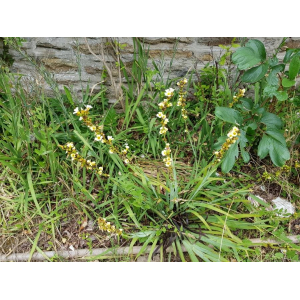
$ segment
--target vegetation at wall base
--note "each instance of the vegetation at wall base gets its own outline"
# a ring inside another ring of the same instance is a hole
[[[53,96],[46,95],[42,85],[10,70],[6,62],[1,60],[0,81],[0,251],[5,254],[30,252],[29,262],[34,252],[82,249],[107,248],[105,253],[87,259],[91,261],[134,261],[146,254],[149,262],[158,254],[161,261],[298,261],[300,247],[287,238],[289,234],[299,234],[300,166],[300,90],[296,83],[300,68],[300,49],[287,49],[283,62],[277,57],[278,51],[268,58],[263,43],[257,40],[250,40],[241,45],[234,39],[230,46],[223,46],[225,53],[201,70],[192,70],[183,78],[166,78],[160,66],[150,59],[148,50],[140,39],[134,39],[133,63],[129,66],[122,61],[121,53],[123,45],[112,39],[103,44],[102,51],[114,51],[118,71],[124,81],[120,86],[113,79],[110,68],[101,74],[101,90],[95,94],[89,86],[79,95],[73,93],[70,87],[60,88],[47,70],[22,51],[22,39],[6,38],[4,42],[30,62],[53,90]],[[286,215],[272,209],[272,199],[279,196],[288,199],[296,209],[295,215]],[[138,255],[118,256],[115,251],[122,246],[141,246]],[[266,239],[272,237],[284,242],[278,246],[264,244],[255,247],[249,239],[255,238]],[[109,107],[105,84],[114,86],[119,102]],[[44,258],[49,261],[61,261],[60,257]],[[255,206],[248,197],[258,201]]]

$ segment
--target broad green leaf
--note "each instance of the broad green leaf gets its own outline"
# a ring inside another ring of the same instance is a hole
[[[271,70],[277,73],[282,72],[283,72],[285,68],[285,64],[279,64],[275,66],[274,66],[270,69],[273,69]]]
[[[258,156],[262,159],[266,157],[268,155],[269,151],[270,137],[269,139],[267,135],[263,135],[263,136],[258,146]]]
[[[280,101],[284,101],[288,99],[288,95],[287,91],[277,91],[275,94],[275,95],[279,102]]]
[[[232,59],[233,63],[237,65],[240,70],[244,70],[252,67],[260,63],[261,61],[261,59],[253,49],[247,47],[243,47],[236,50],[234,54],[233,52]]]
[[[266,111],[266,109],[262,107],[258,107],[256,104],[256,107],[253,111],[254,114],[259,115],[263,115]]]
[[[284,146],[276,140],[272,139],[272,145],[270,148],[270,156],[272,161],[276,166],[281,167],[285,164],[286,160],[290,159],[290,153],[286,146]]]
[[[241,125],[243,120],[241,114],[237,111],[231,108],[225,107],[216,107],[215,114],[217,117],[227,122],[237,125]]]
[[[263,159],[264,158],[269,154],[272,161],[275,165],[281,167],[286,161],[286,160],[290,159],[290,155],[289,151],[286,146],[281,143],[282,139],[277,136],[275,140],[271,135],[264,135],[258,146],[258,156]],[[278,138],[281,140],[279,143]]]
[[[263,93],[263,95],[269,98],[270,98],[274,96],[275,96],[276,92],[277,92],[278,86],[272,85],[268,85],[264,88]]]
[[[278,58],[276,57],[272,57],[274,58],[270,58],[268,61],[269,65],[272,67],[273,67],[278,64]]]
[[[248,152],[244,150],[246,149],[242,148],[241,149],[241,155],[245,163],[248,163],[250,160],[250,156]]]
[[[274,71],[273,69],[269,74],[266,80],[267,80],[269,86],[275,86],[277,87],[279,83],[279,81],[277,75],[278,72]]]
[[[278,131],[270,130],[268,130],[264,133],[270,136],[274,139],[281,143],[282,145],[286,146],[286,142],[284,137],[282,133]]]
[[[289,77],[291,80],[295,79],[295,78],[297,75],[299,71],[300,67],[300,57],[295,55],[294,55],[292,59],[291,60],[289,68]]]
[[[236,50],[236,52],[232,55],[232,59],[233,63],[237,64],[239,69],[242,70],[253,67],[266,59],[266,52],[263,43],[258,40],[249,40],[245,46]]]
[[[248,142],[248,140],[246,136],[246,132],[242,129],[240,131],[240,136],[238,142],[240,143],[241,147],[245,147],[247,142]]]
[[[256,130],[258,126],[256,122],[252,122],[254,123],[250,123],[247,127],[251,128],[252,130]]]
[[[295,85],[296,81],[294,80],[290,80],[286,78],[283,78],[282,81],[282,86],[287,88]]]
[[[292,55],[296,50],[297,49],[287,49],[286,52],[285,56],[283,60],[284,63],[288,63]]]
[[[269,130],[269,128],[275,128],[279,129],[281,128],[283,124],[281,120],[277,115],[267,112],[265,112],[262,117],[260,121],[260,122],[265,124]]]
[[[231,146],[225,155],[224,160],[223,158],[222,167],[221,165],[222,172],[227,173],[231,170],[234,165],[235,162],[238,156],[238,144],[237,142],[232,145]]]
[[[246,98],[241,98],[240,100],[242,107],[246,109],[247,110],[251,111],[253,107],[254,104],[252,99]]]
[[[261,64],[261,65],[254,67],[248,70],[244,73],[242,77],[242,81],[249,83],[253,83],[258,81],[262,78],[264,77],[268,70],[268,65],[266,64]]]
[[[261,41],[254,39],[252,39],[247,42],[245,46],[250,48],[262,59],[260,60],[265,60],[266,58],[266,51],[264,45]]]

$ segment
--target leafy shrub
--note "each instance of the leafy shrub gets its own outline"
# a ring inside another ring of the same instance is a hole
[[[279,112],[283,109],[286,101],[289,103],[296,103],[299,99],[299,93],[295,88],[296,78],[300,69],[300,49],[288,49],[281,64],[276,56],[277,51],[271,58],[267,59],[264,44],[258,40],[249,40],[244,47],[238,48],[232,56],[232,60],[243,73],[241,78],[242,82],[250,84],[246,88],[250,90],[254,84],[255,97],[252,99],[243,95],[235,97],[228,107],[220,106],[216,108],[215,113],[217,117],[227,122],[240,127],[241,132],[241,136],[238,142],[241,155],[245,163],[249,163],[250,157],[248,151],[252,148],[256,148],[258,156],[262,159],[269,155],[275,166],[283,166],[286,161],[290,159],[290,154],[284,136],[284,123],[282,116]],[[222,169],[225,173],[230,171],[239,155],[238,146],[228,152],[226,157],[222,165]],[[285,70],[289,62],[289,72]]]

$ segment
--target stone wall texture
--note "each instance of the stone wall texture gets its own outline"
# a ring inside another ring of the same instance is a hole
[[[87,84],[91,87],[100,81],[101,73],[104,68],[102,62],[90,53],[87,46],[84,38],[60,37],[28,37],[23,44],[23,48],[27,54],[37,60],[38,63],[42,63],[53,75],[61,90],[66,84],[75,94],[80,92]],[[140,39],[149,50],[150,58],[154,59],[162,67],[162,56],[164,59],[165,76],[176,77],[184,76],[191,68],[201,69],[205,64],[210,63],[219,58],[224,51],[219,45],[228,45],[232,42],[232,37],[183,37],[179,38],[165,37],[145,37]],[[9,50],[15,60],[11,70],[18,72],[32,78],[36,81],[43,81],[36,72],[34,67],[23,57],[17,51]],[[129,65],[133,58],[133,54],[134,48],[133,39],[128,37],[114,38],[121,44],[125,44],[121,52],[121,57],[124,62]],[[282,41],[282,37],[259,37],[258,39],[264,42],[269,56],[272,55],[274,49],[278,47]],[[300,38],[294,37],[288,39],[286,44],[279,52],[280,57],[283,58],[285,48],[296,48],[300,47]],[[89,45],[97,55],[100,51],[100,43],[105,42],[105,38],[87,38]],[[112,68],[116,76],[118,70],[114,69],[114,59],[111,55],[107,54],[105,58]],[[113,97],[109,81],[107,79],[108,93]],[[51,92],[49,87],[45,84],[46,91]],[[175,46],[177,50],[174,56],[174,50]],[[174,58],[171,66],[170,66],[173,56]]]

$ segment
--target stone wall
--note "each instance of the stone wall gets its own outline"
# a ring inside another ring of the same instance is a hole
[[[53,74],[61,90],[64,84],[76,93],[80,92],[89,82],[90,88],[100,81],[101,73],[103,69],[103,64],[94,56],[90,53],[86,44],[84,38],[76,38],[40,37],[32,38],[26,38],[22,48],[39,63],[43,63],[48,70]],[[180,38],[160,37],[148,37],[146,38],[140,38],[149,49],[150,56],[159,64],[163,54],[165,67],[165,77],[170,73],[170,78],[184,76],[190,68],[195,68],[200,69],[206,64],[221,56],[224,50],[219,47],[220,44],[229,45],[232,39],[231,37],[184,37]],[[10,50],[15,60],[12,70],[23,74],[32,78],[44,85],[43,79],[36,72],[33,66],[17,52]],[[132,61],[134,48],[132,38],[117,38],[118,42],[126,45],[121,52],[121,57],[124,62],[128,64]],[[264,38],[255,38],[264,42],[269,56],[273,53],[273,50],[279,46],[282,38],[262,37]],[[93,51],[97,54],[99,54],[102,38],[87,38],[88,42]],[[289,38],[285,47],[293,48],[300,47],[300,38]],[[105,56],[106,61],[110,63],[113,69],[114,63],[114,58],[110,55]],[[109,81],[107,79],[108,91],[113,99],[113,94],[109,85]],[[170,63],[174,54],[175,44],[177,49],[172,65]],[[280,56],[284,57],[284,49],[281,49]],[[45,89],[50,92],[49,88],[45,83]],[[79,75],[81,69],[81,79]],[[116,69],[113,74],[117,74]]]

